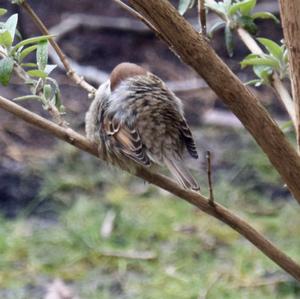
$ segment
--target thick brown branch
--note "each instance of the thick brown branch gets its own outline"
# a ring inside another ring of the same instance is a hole
[[[297,138],[298,149],[300,149],[300,67],[299,63],[300,59],[300,17],[299,19],[300,11],[300,4],[299,0],[280,0],[280,9],[284,36],[288,51],[290,70],[292,85],[292,89],[293,97],[295,105]]]
[[[214,206],[210,205],[207,198],[196,192],[183,189],[172,180],[164,176],[153,173],[145,169],[137,169],[135,175],[157,186],[162,188],[194,205],[204,212],[218,219],[227,224],[246,238],[278,265],[300,282],[300,266],[281,251],[256,230],[246,222],[216,202]],[[63,128],[43,118],[0,96],[0,107],[29,123],[62,140],[71,144],[76,147],[93,155],[98,157],[97,147],[93,144],[89,142],[86,138],[69,128]]]
[[[190,66],[200,75],[205,79],[208,84],[231,110],[240,120],[248,131],[249,131],[266,154],[273,165],[279,173],[296,199],[300,204],[300,186],[299,182],[300,172],[300,159],[297,153],[285,137],[277,125],[252,92],[238,79],[221,59],[217,55],[202,35],[195,31],[193,27],[187,22],[167,0],[149,0],[145,1],[139,0],[129,0],[134,9],[136,10],[151,22],[161,33],[164,39],[184,62]]]

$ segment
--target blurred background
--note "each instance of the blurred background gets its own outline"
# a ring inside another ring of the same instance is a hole
[[[34,128],[4,111],[0,110],[0,298],[10,299],[27,298],[89,298],[195,299],[206,298],[300,298],[300,286],[249,243],[231,229],[186,203],[138,179],[113,168]],[[195,137],[201,158],[197,163],[187,162],[201,184],[203,193],[207,195],[207,183],[205,151],[210,150],[212,154],[214,189],[216,200],[250,222],[289,255],[299,261],[300,235],[300,222],[297,205],[261,151],[238,121],[199,77],[179,60],[155,35],[111,1],[77,0],[28,1],[48,27],[55,32],[62,48],[69,57],[78,64],[76,68],[96,87],[119,62],[128,61],[140,64],[164,79],[183,101],[187,118]],[[65,118],[75,130],[84,133],[84,117],[90,103],[87,94],[72,83],[58,68],[53,74],[60,84],[63,103],[66,108]],[[237,38],[234,55],[231,59],[225,51],[223,29],[214,35],[212,46],[244,83],[255,77],[250,69],[242,70],[239,63],[249,52]],[[271,88],[262,88],[254,90],[273,117],[283,125],[289,120]],[[1,0],[0,7],[19,14],[19,30],[25,38],[41,35],[26,13],[7,1]],[[266,20],[257,22],[259,29],[257,36],[270,38],[278,42],[282,39],[281,26]],[[16,83],[0,88],[0,94],[10,99],[28,93],[26,87]],[[278,16],[278,1],[258,1],[258,10],[269,10]],[[39,103],[29,101],[21,105],[48,118]],[[196,11],[191,11],[185,17],[198,28]],[[287,130],[286,135],[294,141],[294,136]],[[210,23],[214,17],[208,16]]]

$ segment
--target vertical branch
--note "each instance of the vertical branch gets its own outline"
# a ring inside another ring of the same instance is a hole
[[[213,187],[212,180],[212,175],[211,158],[211,152],[209,151],[206,152],[207,166],[207,174],[208,178],[209,194],[209,203],[211,206],[215,206],[214,201]]]
[[[206,36],[207,34],[206,16],[205,1],[206,0],[198,0],[198,13],[201,29],[202,34]]]
[[[298,148],[300,151],[300,64],[299,66],[300,58],[300,0],[280,0],[280,10],[282,22],[283,31],[285,40],[287,46],[292,84],[292,91],[295,107],[296,116],[296,120],[297,142]]]
[[[87,82],[83,79],[85,78],[79,76],[72,68],[67,58],[60,47],[57,43],[53,38],[50,38],[49,41],[59,57],[66,71],[68,76],[73,82],[81,87],[91,94],[94,94],[97,90]],[[31,7],[27,2],[26,0],[25,0],[20,4],[29,15],[33,21],[42,33],[42,34],[46,35],[50,35],[50,34],[47,28],[42,21]]]
[[[279,76],[276,72],[274,72],[271,79],[272,79],[271,84],[271,85],[279,99],[281,101],[289,115],[291,119],[296,131],[297,131],[297,126],[296,115],[293,101],[288,90],[286,89]],[[251,35],[244,29],[240,27],[239,26],[236,30],[238,35],[242,41],[253,54],[261,55],[265,54],[264,53],[260,47]]]

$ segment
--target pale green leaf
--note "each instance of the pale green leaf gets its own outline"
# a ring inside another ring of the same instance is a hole
[[[180,0],[179,3],[178,10],[181,15],[184,15],[188,9],[193,7],[195,3],[195,0]]]
[[[237,2],[231,5],[228,12],[231,16],[235,14],[239,11],[240,11],[243,16],[249,16],[251,11],[252,11],[256,4],[256,0],[243,0],[245,1]]]
[[[4,31],[4,32],[0,34],[0,45],[4,46],[5,48],[9,48],[11,45],[13,41],[11,36],[9,32],[8,31]]]
[[[269,66],[275,69],[279,69],[279,64],[277,60],[269,56],[267,57],[259,57],[255,58],[245,59],[241,62],[241,67],[243,68],[250,65],[252,66],[257,65]]]
[[[20,61],[22,61],[31,53],[37,49],[37,45],[32,45],[34,46],[30,46],[21,51],[20,56]]]
[[[231,57],[233,56],[233,50],[234,46],[233,39],[233,35],[231,29],[229,25],[226,25],[225,28],[225,41],[227,52],[230,58]]]
[[[36,37],[26,39],[20,42],[16,45],[14,47],[12,51],[12,55],[13,54],[21,47],[26,46],[32,44],[36,44],[43,41],[50,40],[48,39],[53,38],[53,35],[46,35],[42,36]]]
[[[7,10],[2,8],[0,8],[0,16],[5,15],[7,12]]]
[[[218,21],[208,30],[208,35],[211,39],[212,38],[215,32],[220,29],[222,28],[227,24],[222,20]]]
[[[28,74],[33,77],[44,78],[46,78],[48,76],[47,73],[43,72],[45,71],[39,70],[30,70],[26,72],[28,73]]]
[[[18,20],[18,14],[13,14],[15,15],[10,16],[7,21],[6,21],[4,26],[6,30],[10,33],[12,41],[14,40],[16,29],[17,24]]]
[[[5,86],[7,86],[10,80],[12,74],[14,63],[13,59],[9,57],[6,57],[0,60],[0,83]]]
[[[44,72],[48,74],[48,75],[58,66],[53,64],[50,64],[46,65],[46,66],[44,70]]]
[[[37,63],[39,70],[45,71],[44,70],[47,64],[48,60],[48,41],[46,40],[47,41],[43,41],[39,43],[38,42],[36,54]]]
[[[269,39],[265,38],[257,38],[257,39],[268,51],[271,55],[279,60],[281,60],[283,56],[283,48],[279,45],[273,41]]]
[[[35,63],[21,63],[21,66],[24,67],[36,68],[37,66],[37,64]]]
[[[244,16],[249,16],[251,12],[254,8],[256,5],[256,0],[246,0],[242,2],[243,4],[240,8],[241,14]]]
[[[206,0],[205,2],[205,6],[209,9],[213,11],[217,14],[224,19],[226,18],[226,10],[224,6],[223,2],[217,2],[213,0]]]
[[[271,19],[275,21],[276,23],[280,23],[279,19],[276,16],[269,12],[258,12],[251,15],[251,16],[253,20],[258,19],[256,18],[265,19]]]

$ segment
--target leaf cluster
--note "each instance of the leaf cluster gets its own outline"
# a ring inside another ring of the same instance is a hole
[[[234,31],[238,28],[242,28],[246,30],[253,35],[257,33],[257,27],[255,23],[256,19],[271,19],[278,23],[279,21],[274,15],[268,12],[253,12],[257,2],[256,0],[225,0],[217,2],[214,0],[207,0],[205,1],[207,9],[212,11],[219,16],[221,20],[217,22],[210,28],[209,33],[210,37],[212,37],[215,31],[221,28],[224,28],[225,36],[225,42],[228,53],[230,57],[233,56],[234,43],[233,42],[233,35]]]
[[[265,38],[257,38],[258,41],[264,46],[268,53],[259,54],[249,54],[241,63],[242,68],[249,66],[252,66],[254,72],[258,78],[254,80],[248,82],[248,84],[253,84],[257,86],[270,84],[271,76],[275,70],[279,75],[281,80],[288,77],[288,55],[286,47],[284,44],[280,45],[269,39]]]
[[[22,38],[17,29],[18,19],[18,14],[13,14],[4,22],[0,22],[0,54],[1,58],[0,63],[0,82],[3,86],[7,86],[10,82],[14,68],[23,73],[22,76],[25,80],[25,82],[30,88],[32,94],[14,99],[17,100],[23,100],[32,99],[40,101],[45,109],[48,109],[51,105],[55,105],[58,110],[62,112],[63,108],[60,98],[60,91],[57,83],[53,78],[49,77],[50,73],[55,69],[56,65],[48,64],[48,48],[49,44],[48,40],[52,37],[51,35],[34,37],[25,39]],[[8,11],[0,8],[0,16],[2,16]],[[28,60],[28,58],[32,57],[31,53],[35,53],[35,61]]]
[[[220,19],[209,28],[208,34],[211,39],[217,30],[224,28],[224,36],[226,48],[229,56],[232,57],[234,49],[234,34],[238,28],[242,28],[252,35],[257,34],[257,26],[254,22],[258,19],[270,19],[278,23],[280,22],[274,15],[269,12],[253,12],[257,2],[256,0],[224,0],[220,1],[210,0],[205,0],[205,4],[206,8],[216,14]],[[278,72],[281,79],[282,79],[288,76],[288,61],[287,50],[284,44],[280,45],[269,39],[265,38],[259,38],[257,39],[266,49],[268,53],[256,54],[249,54],[241,63],[242,68],[249,66],[252,66],[253,70],[257,77],[257,79],[249,81],[248,84],[255,84],[255,86],[259,86],[263,84],[270,84],[271,77],[274,71]],[[196,1],[190,0],[179,0],[179,11],[182,15],[189,9],[195,6]]]

